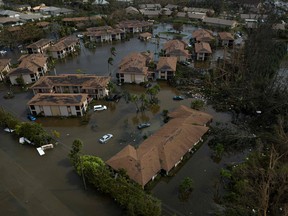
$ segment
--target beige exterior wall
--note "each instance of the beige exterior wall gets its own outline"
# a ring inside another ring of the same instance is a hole
[[[128,74],[124,74],[124,82],[127,83],[134,83],[134,82],[138,84],[142,82],[143,82],[147,81],[146,77],[144,75]]]

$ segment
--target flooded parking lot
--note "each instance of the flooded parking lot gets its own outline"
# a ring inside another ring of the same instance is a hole
[[[17,138],[10,134],[0,133],[0,146],[1,170],[6,176],[0,179],[1,197],[0,215],[59,215],[103,215],[121,215],[121,211],[110,198],[106,197],[89,187],[87,191],[84,190],[82,181],[73,170],[68,159],[67,155],[74,140],[80,138],[84,144],[83,153],[98,156],[106,160],[129,144],[137,146],[143,141],[143,137],[152,134],[164,124],[161,114],[164,109],[171,111],[182,104],[189,107],[192,99],[188,98],[181,101],[173,101],[172,97],[181,93],[164,82],[159,82],[161,90],[157,96],[159,100],[159,105],[137,114],[135,104],[126,102],[124,97],[117,103],[98,100],[99,104],[107,105],[107,110],[99,112],[88,111],[89,120],[84,123],[80,118],[40,118],[36,121],[42,124],[47,131],[57,130],[60,134],[59,143],[56,148],[50,151],[45,156],[40,157],[34,148],[18,144]],[[152,193],[162,201],[165,208],[183,215],[208,215],[214,208],[213,200],[214,184],[222,164],[216,164],[210,159],[211,152],[206,142],[177,173],[174,177],[164,178],[153,188]],[[69,58],[56,64],[56,74],[77,73],[77,72],[100,75],[109,75],[107,59],[111,56],[110,48],[115,46],[116,52],[112,69],[114,77],[117,70],[117,65],[123,57],[133,51],[145,51],[149,50],[157,54],[165,40],[161,38],[159,48],[155,42],[141,42],[137,38],[133,38],[128,41],[114,44],[105,44],[97,46],[95,50],[90,50],[83,47],[79,56]],[[21,119],[26,120],[27,109],[25,104],[32,98],[32,93],[29,91],[15,95],[13,99],[7,100],[3,99],[4,92],[0,92],[0,103],[2,107]],[[190,198],[186,203],[178,200],[177,189],[182,179],[188,176],[195,181],[195,188]],[[145,92],[145,88],[137,85],[124,85],[119,87],[119,91],[127,91],[133,94],[139,94]],[[230,115],[223,113],[217,113],[209,107],[205,110],[213,115],[215,122],[230,121]],[[113,138],[105,144],[98,143],[99,138],[108,133],[113,134]],[[137,130],[137,125],[142,122],[150,122],[151,126],[142,130]],[[154,31],[160,32],[172,26],[161,26]],[[189,27],[185,27],[188,36],[192,31]]]

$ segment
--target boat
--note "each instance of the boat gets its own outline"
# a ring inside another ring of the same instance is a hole
[[[45,153],[42,148],[43,147],[39,147],[35,149],[38,151],[38,152],[40,156],[45,155]]]

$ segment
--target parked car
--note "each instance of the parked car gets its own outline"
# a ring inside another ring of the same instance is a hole
[[[147,123],[142,123],[137,126],[138,129],[142,129],[148,127],[150,127],[150,123],[146,122]]]
[[[123,96],[115,94],[114,96],[107,97],[106,100],[109,101],[113,101],[118,102],[121,98]]]
[[[185,98],[183,96],[177,95],[178,96],[173,96],[173,100],[183,100]]]
[[[100,111],[105,110],[108,108],[104,105],[96,105],[93,107],[94,111]]]
[[[31,114],[28,114],[27,117],[30,121],[35,121],[36,119],[36,117]]]
[[[103,136],[101,136],[103,137],[99,139],[100,144],[101,143],[105,143],[113,137],[113,135],[111,134],[107,134]]]
[[[180,64],[184,65],[182,66],[186,66],[190,65],[190,62],[186,61],[181,61]]]

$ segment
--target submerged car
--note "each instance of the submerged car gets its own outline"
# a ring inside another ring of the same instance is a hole
[[[147,123],[142,123],[137,126],[138,129],[142,129],[148,127],[150,127],[150,123],[146,122]]]
[[[27,117],[30,121],[35,121],[36,119],[36,117],[30,114],[28,114]]]
[[[174,95],[173,100],[184,100],[184,97],[179,95],[175,96]]]
[[[100,111],[105,110],[108,108],[104,105],[96,105],[93,107],[94,111]]]
[[[101,136],[103,137],[99,139],[100,144],[101,143],[105,143],[113,137],[113,135],[111,134],[107,134],[103,136]]]

